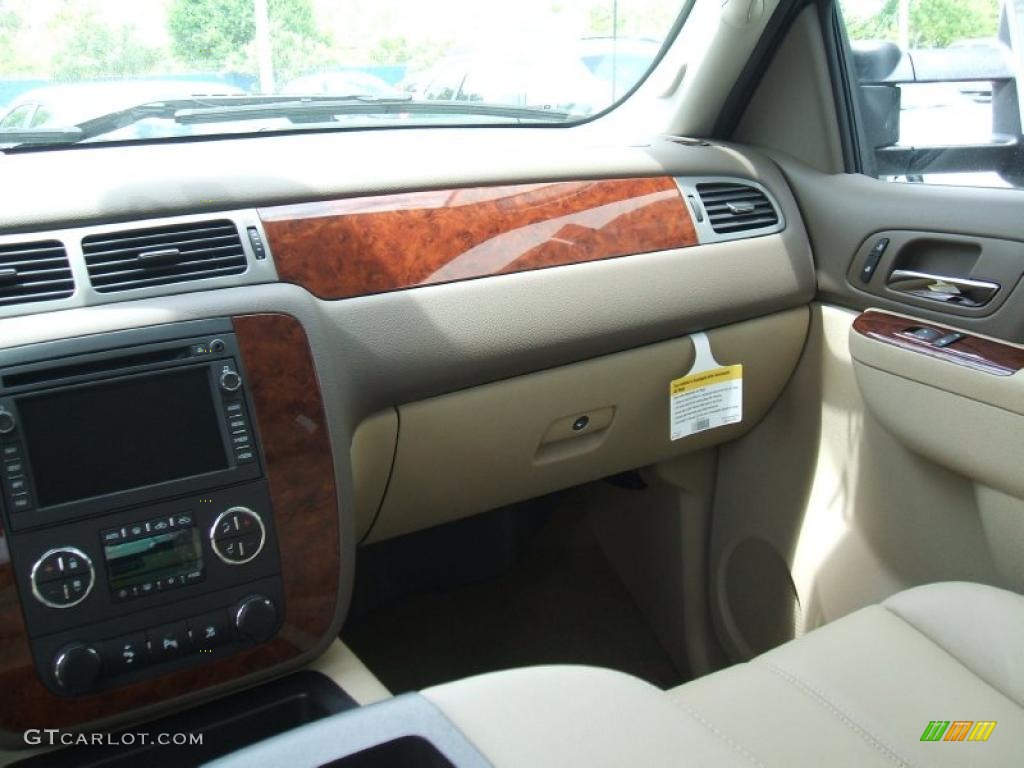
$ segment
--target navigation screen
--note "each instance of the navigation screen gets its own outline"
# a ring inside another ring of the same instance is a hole
[[[212,394],[209,367],[201,366],[133,377],[19,398],[17,402],[39,507],[46,507],[226,469],[228,462]]]

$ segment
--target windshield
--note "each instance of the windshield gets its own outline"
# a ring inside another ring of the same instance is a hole
[[[650,70],[685,4],[682,0],[520,0],[511,4],[471,0],[65,0],[0,0],[0,149],[251,132],[420,125],[571,124],[605,111],[621,100]]]

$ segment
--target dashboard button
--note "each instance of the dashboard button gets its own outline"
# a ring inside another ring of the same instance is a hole
[[[254,595],[243,600],[235,609],[234,621],[236,628],[243,637],[257,643],[263,642],[272,638],[277,631],[279,624],[276,606],[270,599],[261,595]]]
[[[11,498],[11,506],[14,511],[24,511],[32,508],[31,499],[27,493],[21,493],[19,494],[14,494]]]
[[[210,539],[213,550],[223,562],[233,565],[243,564],[255,558],[262,550],[265,543],[266,533],[262,520],[256,512],[244,507],[234,507],[218,515],[210,531]]]
[[[52,608],[69,608],[83,601],[90,593],[94,584],[95,576],[91,560],[82,551],[72,547],[62,547],[46,551],[34,564],[30,576],[33,595],[43,604]]]
[[[176,622],[147,632],[149,644],[150,653],[154,661],[162,661],[175,658],[187,652],[189,648],[188,632],[185,622]]]
[[[144,633],[136,633],[111,640],[104,643],[102,649],[104,665],[104,670],[114,675],[129,672],[147,665],[149,661],[149,657],[146,637]]]
[[[100,675],[102,667],[102,660],[97,650],[91,646],[80,643],[73,643],[60,650],[54,657],[52,671],[54,679],[59,687],[69,693],[81,693],[87,691],[93,687]]]
[[[6,478],[10,478],[22,476],[25,471],[23,460],[18,459],[4,461],[4,474]]]
[[[20,446],[16,443],[8,443],[0,446],[0,458],[6,459],[15,459],[20,458]]]
[[[36,566],[34,578],[36,582],[40,584],[59,579],[63,576],[62,559],[64,555],[59,550],[51,553],[40,560]]]
[[[193,647],[200,651],[208,650],[226,643],[230,641],[230,635],[228,615],[226,610],[222,610],[205,614],[188,621]]]

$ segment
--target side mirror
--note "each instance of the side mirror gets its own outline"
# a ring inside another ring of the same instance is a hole
[[[864,134],[872,150],[893,145],[900,140],[901,89],[896,85],[859,85],[858,90],[864,127]]]
[[[860,82],[874,84],[886,82],[895,73],[903,58],[903,53],[897,44],[889,41],[857,41],[852,44],[854,63]]]
[[[899,141],[901,101],[901,91],[897,84],[904,69],[913,69],[903,52],[897,44],[887,41],[858,41],[852,45],[854,64],[859,79],[858,92],[865,131],[865,137],[872,149],[894,145]]]

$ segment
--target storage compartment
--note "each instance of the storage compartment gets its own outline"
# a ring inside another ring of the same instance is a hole
[[[692,340],[686,337],[413,403],[398,407],[399,435],[392,474],[379,515],[368,537],[369,542],[385,539],[662,460],[740,437],[759,421],[775,401],[795,367],[806,339],[809,313],[805,307],[709,331],[710,348],[721,366],[742,364],[742,421],[671,441],[669,383],[691,371],[696,356]]]
[[[49,752],[15,763],[19,768],[60,768],[64,766],[71,768],[129,768],[142,765],[151,768],[197,765],[218,758],[272,736],[292,730],[337,713],[357,708],[357,704],[328,678],[317,672],[303,671],[244,692],[238,693],[175,715],[124,730],[125,738],[114,732],[104,745],[74,746],[54,752]],[[201,742],[176,745],[143,744],[138,737],[143,731],[155,740],[158,734],[181,735],[201,738]],[[356,763],[353,765],[372,765],[376,763]]]
[[[389,768],[400,765],[404,768],[454,768],[452,763],[428,741],[420,737],[408,736],[390,741],[328,763],[324,768]]]

